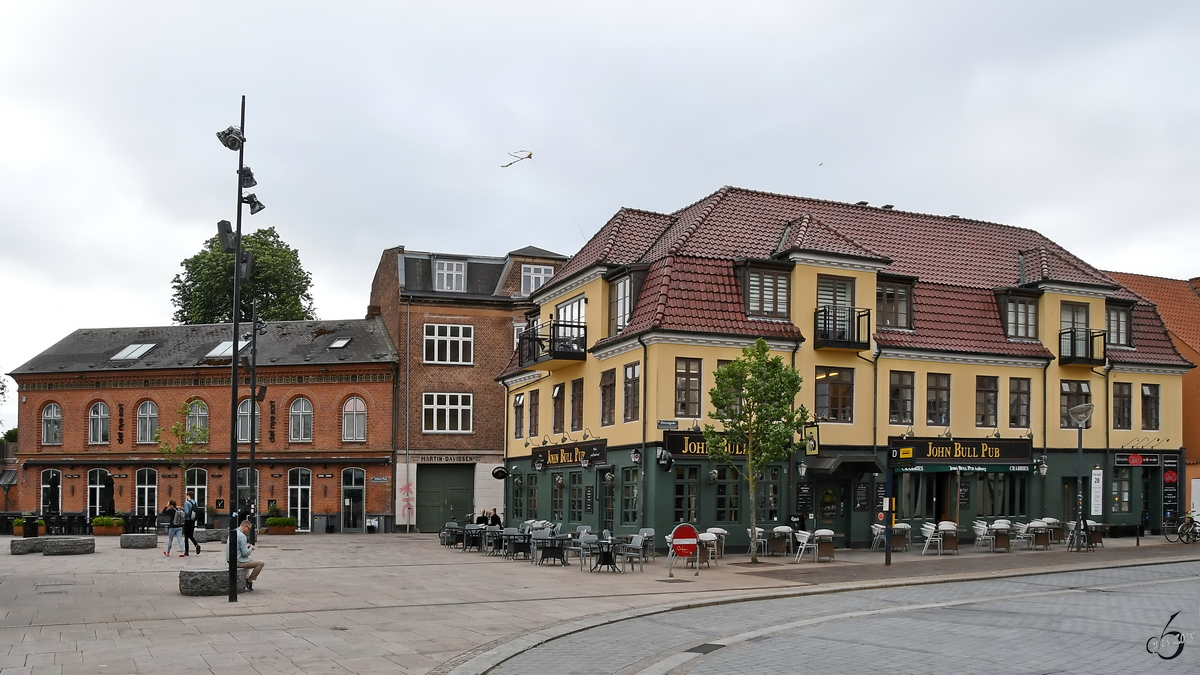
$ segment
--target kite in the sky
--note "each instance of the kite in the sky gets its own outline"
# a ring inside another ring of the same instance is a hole
[[[530,159],[532,158],[532,152],[527,150],[523,150],[519,151],[507,153],[512,157],[517,158],[512,161],[501,166],[501,168],[506,168],[523,160]]]

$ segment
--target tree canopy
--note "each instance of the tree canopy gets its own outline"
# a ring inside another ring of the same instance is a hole
[[[810,415],[804,406],[796,407],[795,400],[803,381],[796,369],[785,364],[780,356],[771,357],[766,341],[759,337],[754,345],[744,348],[742,357],[718,368],[715,374],[715,384],[708,394],[714,409],[707,416],[721,423],[721,431],[706,423],[704,431],[709,457],[728,464],[749,484],[748,506],[743,500],[743,507],[749,509],[751,533],[757,526],[756,485],[758,478],[770,463],[787,459],[792,451],[794,434],[801,432]],[[751,562],[757,562],[757,548],[751,543]]]
[[[259,299],[259,317],[265,321],[311,320],[316,318],[311,292],[312,276],[302,267],[298,252],[280,238],[274,228],[265,228],[242,236],[242,248],[254,253],[253,271],[250,280],[243,282],[240,291],[240,320],[250,320],[252,300]],[[233,284],[234,254],[222,252],[217,236],[205,241],[202,251],[180,263],[185,270],[171,281],[174,291],[172,302],[176,309],[172,320],[180,324],[224,323],[232,321],[231,306]]]

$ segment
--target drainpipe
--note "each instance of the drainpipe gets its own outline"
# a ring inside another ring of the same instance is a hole
[[[1049,408],[1048,407],[1048,369],[1052,361],[1048,360],[1043,369],[1043,417],[1042,454],[1047,454],[1047,441]],[[1046,497],[1046,482],[1044,479],[1043,484],[1043,512],[1047,508]]]
[[[395,460],[397,447],[398,431],[399,364],[394,361],[391,365],[392,383],[392,410],[390,454],[392,494],[391,499],[391,511],[393,515],[392,526],[393,533],[397,531],[398,501],[397,469]]]
[[[641,416],[642,420],[641,457],[641,466],[649,465],[646,446],[647,440],[647,408],[649,372],[648,363],[648,346],[643,340],[643,336],[639,334],[637,339],[642,348],[642,372],[641,376],[642,392],[641,401],[642,407]],[[648,478],[646,469],[639,467],[641,476],[641,500],[640,519],[642,528],[646,528],[647,516],[646,510]]]
[[[509,437],[508,432],[509,411],[508,406],[510,390],[508,383],[502,383],[505,390],[504,404],[502,408],[504,418],[502,442],[502,466],[507,468],[508,460],[509,459],[507,450]],[[503,487],[502,505],[505,507],[503,522],[507,522],[508,490],[509,481],[505,479]]]
[[[410,419],[411,415],[411,316],[413,298],[409,295],[407,311],[405,347],[405,394],[404,398],[405,410],[405,485],[413,485],[414,481],[411,471]],[[413,508],[406,517],[406,526],[405,531],[411,533],[414,525],[412,519],[415,514],[415,484],[413,490]]]
[[[794,480],[788,481],[789,493],[788,495],[789,503],[788,511],[795,507],[796,501],[796,495],[798,494],[800,477],[796,474],[792,474],[796,476]],[[802,340],[797,340],[794,347],[791,352],[791,366],[794,371],[796,367],[796,355],[802,344]],[[796,465],[796,460],[794,453],[790,463],[791,467],[794,472]],[[795,402],[793,400],[793,410],[795,406]],[[752,499],[751,504],[755,505]],[[795,490],[792,489],[794,485]]]
[[[1107,358],[1103,369],[1103,373],[1096,373],[1103,375],[1105,386],[1104,391],[1105,399],[1105,414],[1104,418],[1105,424],[1105,438],[1103,452],[1104,459],[1102,465],[1105,472],[1112,479],[1114,468],[1110,468],[1110,455],[1109,449],[1111,444],[1111,409],[1110,386],[1110,373],[1112,368],[1111,363]],[[1131,473],[1130,480],[1132,485],[1132,471]],[[1101,503],[1107,503],[1106,499]],[[1115,464],[1115,458],[1111,458],[1112,459]],[[1094,367],[1091,371],[1095,372]]]

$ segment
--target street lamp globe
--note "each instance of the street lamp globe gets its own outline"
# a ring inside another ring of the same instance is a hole
[[[1085,403],[1073,407],[1068,410],[1068,414],[1075,423],[1079,426],[1085,426],[1092,415],[1094,410],[1094,404],[1090,403]]]

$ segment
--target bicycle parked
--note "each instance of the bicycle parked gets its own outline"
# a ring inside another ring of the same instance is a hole
[[[1163,525],[1163,533],[1168,542],[1173,543],[1180,541],[1186,544],[1194,543],[1195,541],[1200,540],[1200,525],[1195,520],[1195,512],[1190,511],[1185,513],[1182,519],[1175,523],[1168,523]]]

